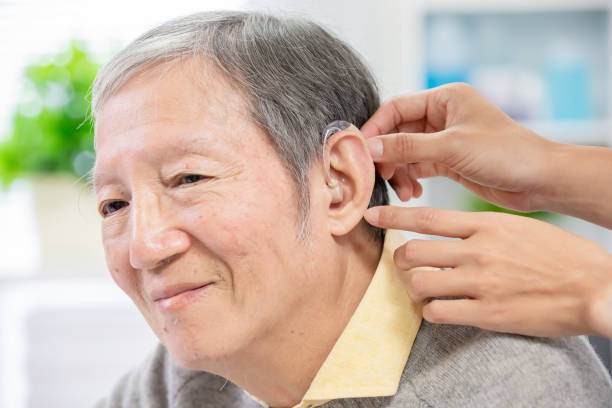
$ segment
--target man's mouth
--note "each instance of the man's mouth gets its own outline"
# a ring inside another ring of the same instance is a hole
[[[162,288],[152,291],[151,296],[155,304],[157,304],[162,310],[168,310],[181,308],[205,293],[209,288],[213,286],[214,282],[208,282],[206,283],[184,283],[166,286]]]

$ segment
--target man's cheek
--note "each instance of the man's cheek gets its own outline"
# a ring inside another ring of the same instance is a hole
[[[119,246],[111,240],[109,242],[105,242],[104,245],[105,255],[107,266],[112,278],[115,282],[126,294],[130,295],[130,293],[134,284],[135,274],[131,273],[132,269],[129,260],[129,252],[123,249],[126,247]]]
[[[134,290],[135,291],[133,282],[126,273],[126,272],[119,267],[112,266],[109,268],[112,278],[119,288],[123,290],[129,297],[135,300],[134,295]]]
[[[221,203],[217,206],[209,206],[191,211],[186,224],[190,226],[191,234],[207,248],[218,255],[238,252],[236,255],[246,255],[242,251],[246,243],[257,238],[255,235],[261,228],[262,221],[258,211],[259,204],[255,201],[243,199],[239,202],[229,202]]]

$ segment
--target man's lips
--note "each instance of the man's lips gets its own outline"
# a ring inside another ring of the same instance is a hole
[[[182,293],[198,289],[213,283],[214,282],[196,282],[198,283],[190,282],[182,283],[168,285],[151,291],[151,297],[155,303],[156,302],[173,297]]]

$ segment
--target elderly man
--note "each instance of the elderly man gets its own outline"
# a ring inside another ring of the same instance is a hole
[[[249,13],[223,12],[197,14],[170,21],[144,34],[114,57],[99,73],[93,88],[97,159],[94,172],[107,264],[114,280],[130,296],[162,343],[149,359],[122,379],[101,407],[270,407],[608,406],[612,400],[611,382],[586,342],[580,338],[550,340],[491,333],[472,328],[422,324],[419,309],[407,296],[393,263],[393,252],[402,243],[397,231],[385,233],[366,224],[362,217],[366,207],[388,203],[384,182],[377,176],[365,141],[355,126],[338,125],[335,133],[324,130],[327,124],[339,118],[360,127],[380,104],[372,76],[349,47],[312,22]]]

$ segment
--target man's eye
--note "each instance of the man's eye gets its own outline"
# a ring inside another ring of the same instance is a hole
[[[188,175],[183,175],[178,178],[178,184],[192,184],[202,180],[206,179],[206,177],[201,175],[193,174],[186,174]]]
[[[100,211],[99,211],[102,216],[102,217],[106,217],[126,206],[130,204],[125,201],[121,201],[117,200],[118,201],[109,201],[105,203],[100,207]]]

